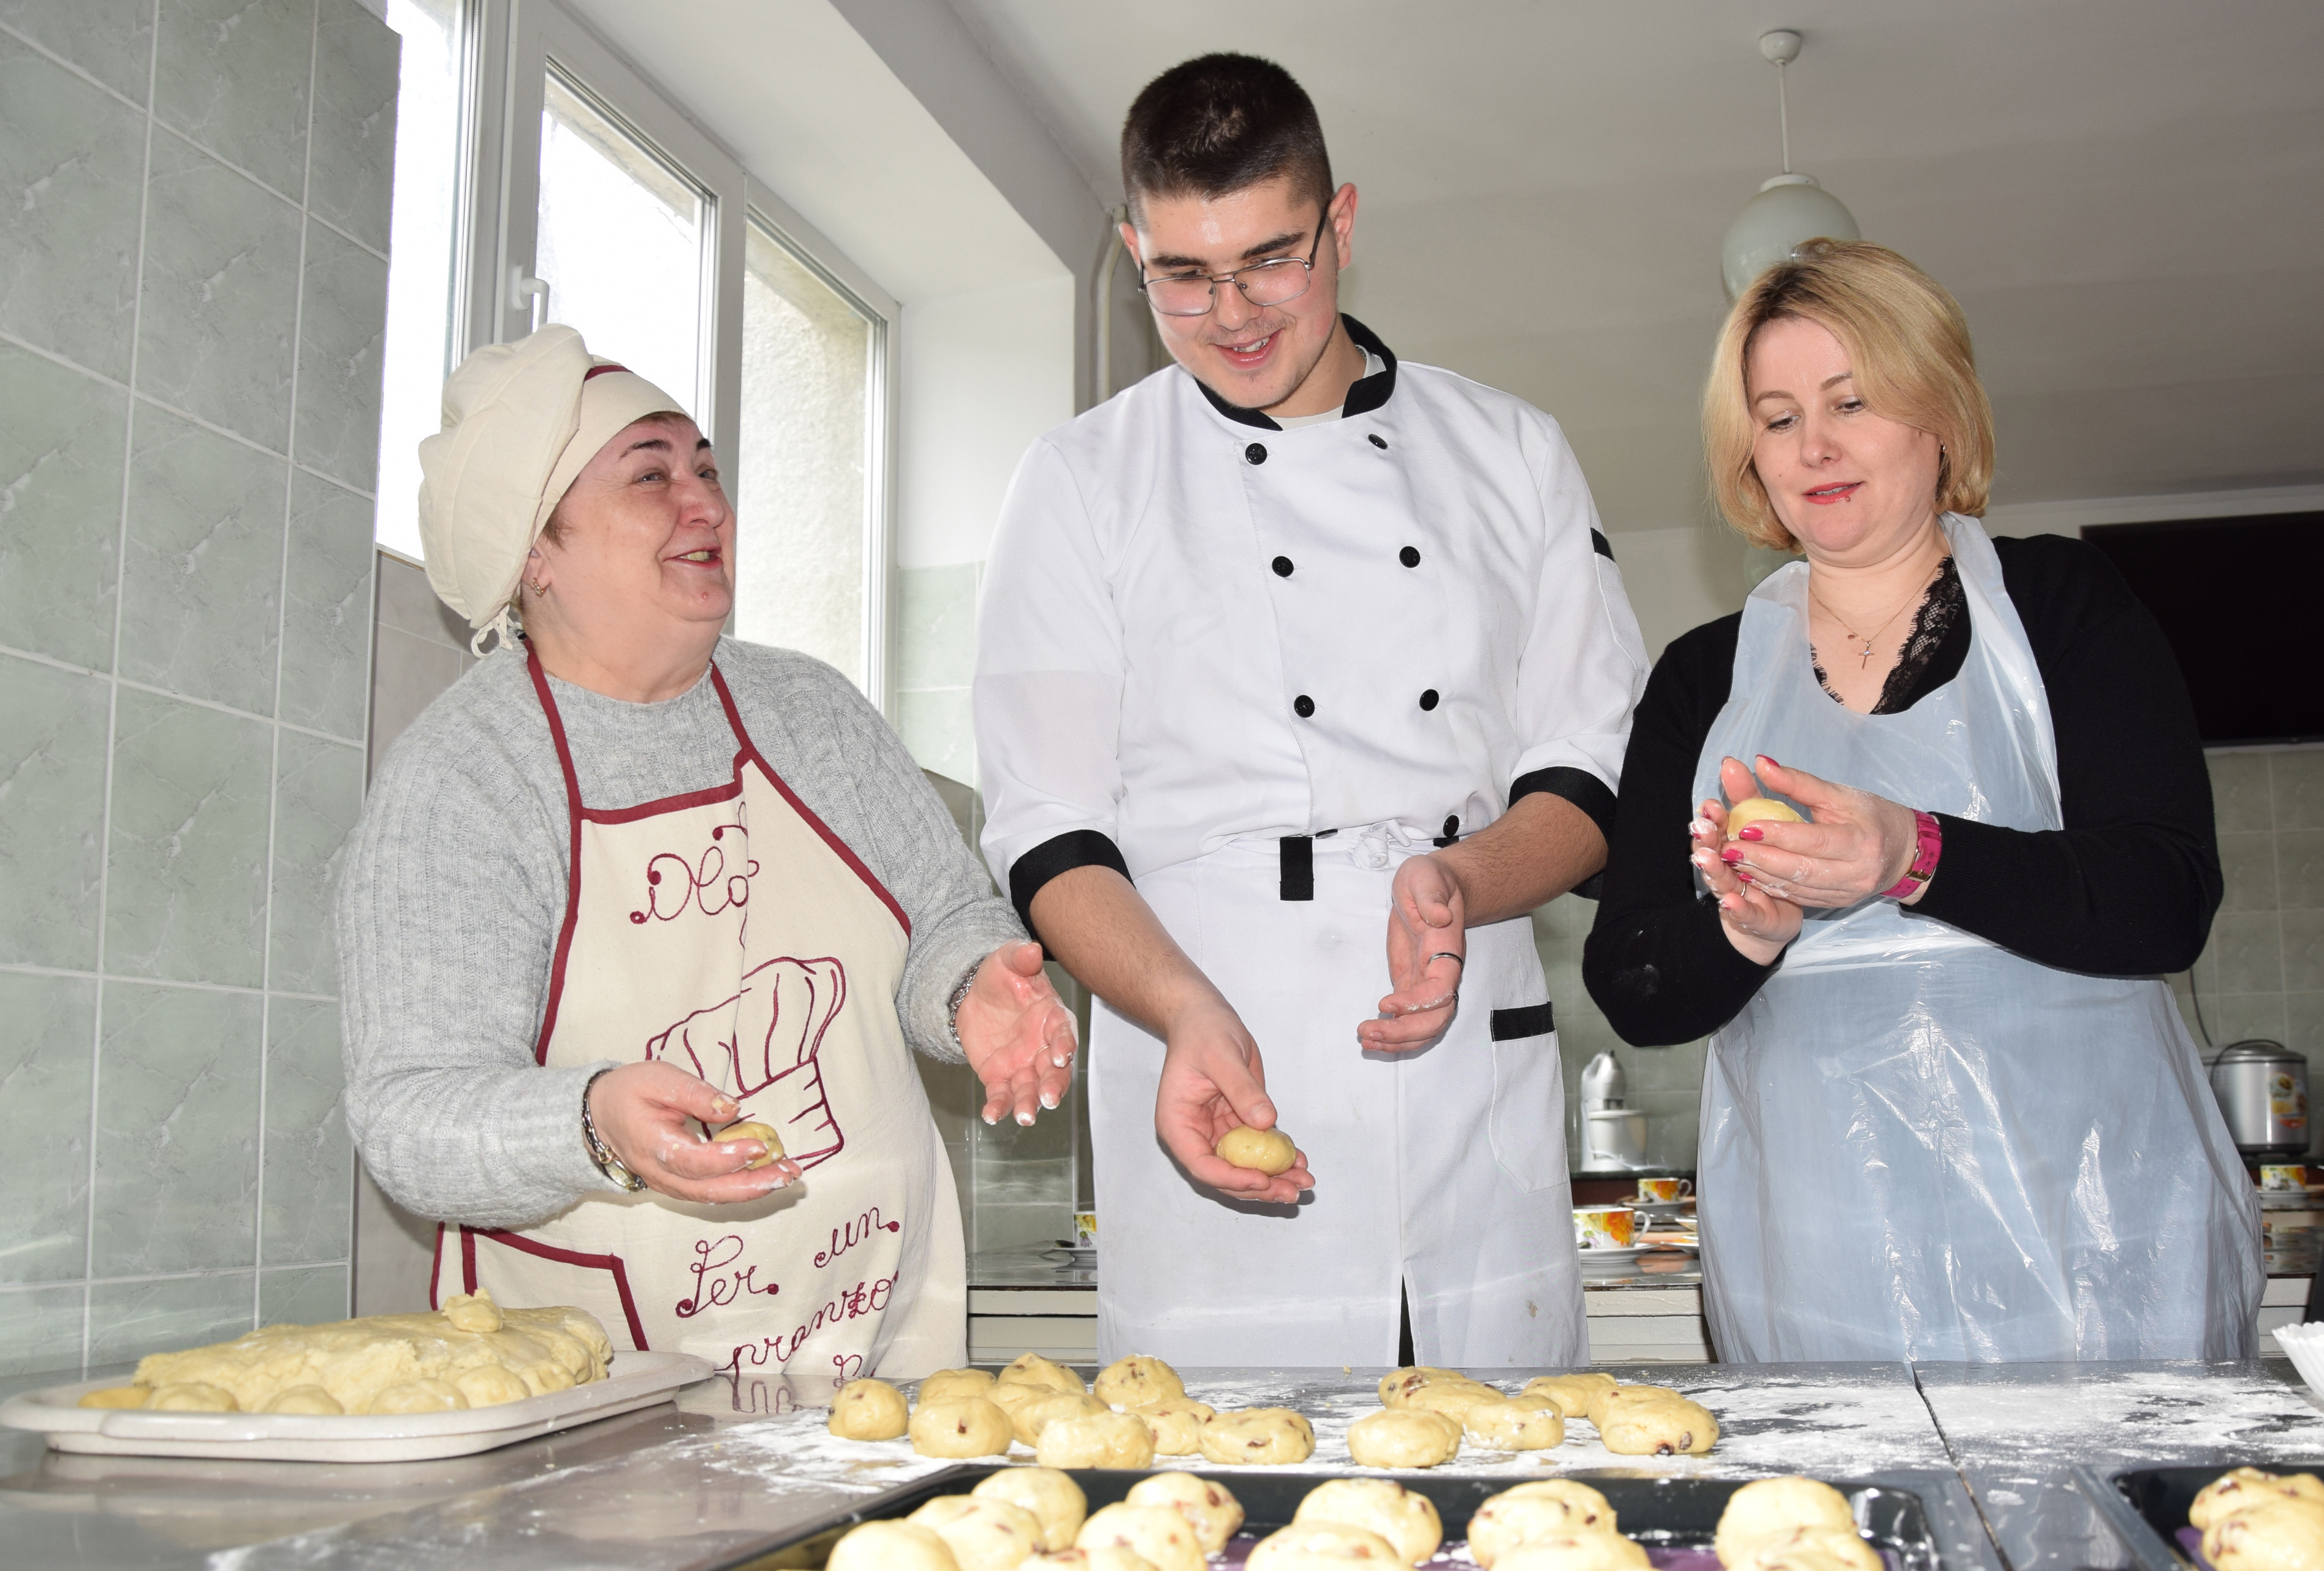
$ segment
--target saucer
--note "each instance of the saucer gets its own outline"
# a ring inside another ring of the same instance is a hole
[[[1681,1214],[1693,1204],[1693,1197],[1690,1196],[1674,1200],[1665,1201],[1646,1200],[1634,1198],[1621,1202],[1630,1208],[1648,1216],[1662,1217],[1674,1217]]]

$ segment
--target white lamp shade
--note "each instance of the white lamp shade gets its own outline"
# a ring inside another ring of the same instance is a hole
[[[1733,300],[1766,269],[1789,258],[1796,244],[1817,236],[1849,241],[1862,238],[1856,221],[1844,205],[1805,174],[1784,174],[1769,179],[1737,216],[1726,234],[1721,248],[1722,279],[1728,299]]]

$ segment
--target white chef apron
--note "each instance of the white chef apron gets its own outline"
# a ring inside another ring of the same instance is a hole
[[[1238,1201],[1191,1181],[1162,1146],[1153,1125],[1163,1042],[1101,1004],[1092,1027],[1092,1126],[1100,1234],[1099,1359],[1147,1352],[1181,1364],[1380,1365],[1397,1362],[1400,1291],[1407,1291],[1416,1355],[1425,1363],[1467,1367],[1571,1366],[1588,1359],[1563,1137],[1563,1084],[1545,982],[1526,918],[1470,929],[1457,1016],[1439,1041],[1416,1054],[1365,1053],[1354,1033],[1389,989],[1383,946],[1396,865],[1430,846],[1421,831],[1389,825],[1314,840],[1313,900],[1281,900],[1278,843],[1247,840],[1139,877],[1136,886],[1168,931],[1234,1007],[1258,1043],[1280,1125],[1307,1155],[1316,1187],[1296,1207]],[[1505,1040],[1491,1040],[1498,1010]]]
[[[2247,1356],[2263,1281],[2255,1199],[2168,989],[2160,979],[2090,978],[2050,968],[1877,896],[1844,911],[1812,911],[1776,971],[1736,1019],[1711,1037],[1703,1090],[1698,1187],[1708,1318],[1719,1356],[1729,1361],[2189,1359]],[[1945,516],[1974,636],[1957,677],[1900,714],[1861,715],[1832,701],[1812,670],[1804,564],[1787,565],[1753,591],[1742,616],[1730,694],[1699,757],[1695,800],[1718,797],[1720,759],[1760,755],[1920,809],[2034,831],[2061,825],[2047,694],[1990,542],[1973,519]]]
[[[528,658],[567,783],[572,836],[568,899],[536,1056],[549,1067],[658,1059],[708,1080],[778,1133],[805,1179],[749,1205],[693,1205],[651,1192],[594,1194],[536,1227],[439,1230],[434,1295],[487,1288],[504,1304],[576,1304],[597,1315],[616,1346],[692,1352],[741,1380],[777,1380],[810,1402],[858,1376],[914,1377],[965,1360],[965,1264],[954,1186],[893,1005],[908,944],[909,919],[867,868],[778,776],[752,742],[719,671],[709,673],[738,746],[730,785],[613,811],[584,804],[561,718],[537,655]]]

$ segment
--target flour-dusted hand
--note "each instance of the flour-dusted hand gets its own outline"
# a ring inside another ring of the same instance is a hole
[[[666,1062],[648,1061],[621,1066],[595,1077],[586,1095],[590,1119],[616,1158],[651,1190],[681,1199],[710,1204],[753,1201],[801,1178],[801,1169],[787,1156],[753,1167],[770,1154],[763,1142],[754,1139],[717,1141],[705,1135],[703,1126],[722,1127],[737,1119],[739,1104],[705,1081]]]
[[[1070,1083],[1072,1057],[1077,1044],[1074,1019],[1047,978],[1040,945],[1024,942],[998,948],[981,963],[954,1019],[955,1033],[987,1095],[982,1116],[989,1125],[1011,1110],[1019,1125],[1031,1125],[1038,1109],[1058,1107]]]
[[[1722,848],[1720,855],[1731,866],[1751,873],[1752,882],[1781,899],[1811,908],[1840,908],[1853,905],[1897,884],[1916,855],[1915,821],[1912,810],[1883,797],[1782,766],[1763,755],[1757,759],[1759,782],[1803,805],[1813,822],[1801,824],[1766,821],[1745,826],[1735,844]],[[1913,904],[1921,895],[1917,887],[1903,903]]]
[[[1729,848],[1727,806],[1715,799],[1702,803],[1698,817],[1690,826],[1690,858],[1719,906],[1722,931],[1737,951],[1760,966],[1771,964],[1800,932],[1804,914],[1797,905],[1775,896],[1748,872],[1727,861],[1722,854]],[[1720,789],[1730,801],[1740,802],[1758,795],[1759,786],[1744,765],[1731,757],[1721,760]]]
[[[1165,1146],[1194,1181],[1239,1199],[1295,1204],[1301,1191],[1314,1185],[1303,1152],[1289,1169],[1277,1175],[1235,1166],[1215,1154],[1218,1141],[1235,1127],[1273,1128],[1277,1114],[1265,1090],[1264,1070],[1257,1044],[1231,1007],[1214,996],[1189,1006],[1169,1022],[1155,1112],[1156,1130]]]
[[[1360,1046],[1370,1051],[1402,1052],[1423,1048],[1441,1035],[1457,1013],[1459,987],[1465,964],[1465,896],[1455,872],[1440,858],[1418,855],[1404,861],[1395,875],[1387,932],[1387,960],[1392,991],[1377,1006],[1380,1018],[1362,1022],[1356,1031]]]

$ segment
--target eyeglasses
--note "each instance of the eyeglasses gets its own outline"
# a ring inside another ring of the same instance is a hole
[[[1209,313],[1215,306],[1217,285],[1233,282],[1250,304],[1258,307],[1281,306],[1302,296],[1310,286],[1313,269],[1329,218],[1327,207],[1308,255],[1270,259],[1216,275],[1195,273],[1151,278],[1141,276],[1138,286],[1158,314],[1176,317],[1198,317]]]

